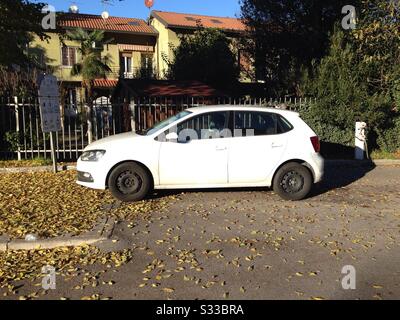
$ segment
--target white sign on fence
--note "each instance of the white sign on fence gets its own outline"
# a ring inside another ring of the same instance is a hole
[[[42,128],[43,132],[55,132],[61,130],[61,123],[59,90],[56,76],[50,75],[46,75],[41,82],[39,92],[39,99],[41,119]]]

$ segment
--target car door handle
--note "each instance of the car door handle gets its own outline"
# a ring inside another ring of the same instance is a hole
[[[271,147],[274,148],[282,148],[283,146],[283,144],[273,143],[272,143]]]
[[[221,146],[217,146],[216,149],[216,151],[223,151],[227,150],[227,149],[226,145],[225,147]]]

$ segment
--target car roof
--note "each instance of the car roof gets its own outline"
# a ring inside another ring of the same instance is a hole
[[[188,108],[187,110],[193,113],[200,114],[211,112],[222,111],[251,111],[270,112],[279,114],[284,115],[299,115],[299,113],[294,111],[280,109],[253,105],[212,105],[210,106],[205,106]]]

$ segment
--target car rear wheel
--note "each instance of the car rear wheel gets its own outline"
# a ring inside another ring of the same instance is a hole
[[[296,163],[288,163],[279,169],[275,176],[273,183],[273,190],[282,198],[286,200],[301,200],[305,198],[309,193],[311,189],[313,182],[312,176],[308,168],[300,164]]]
[[[151,188],[151,179],[149,175],[145,169],[141,166],[135,163],[125,163],[114,168],[109,177],[108,184],[110,190],[113,196],[119,200],[126,202],[130,202],[139,201],[145,198],[149,192]]]

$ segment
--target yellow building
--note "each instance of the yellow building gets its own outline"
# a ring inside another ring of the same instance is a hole
[[[250,81],[249,74],[249,64],[240,50],[239,40],[245,33],[245,26],[240,19],[158,11],[151,11],[148,23],[144,20],[133,18],[110,17],[105,19],[98,15],[94,15],[74,13],[57,13],[57,29],[48,33],[49,39],[43,41],[36,36],[30,45],[30,50],[40,56],[42,64],[59,79],[63,93],[69,103],[78,101],[82,90],[76,90],[82,87],[82,77],[71,75],[72,66],[80,60],[79,51],[79,43],[67,40],[63,36],[67,30],[81,28],[88,31],[95,30],[104,30],[106,40],[110,40],[108,44],[104,46],[102,54],[111,57],[109,65],[112,71],[107,75],[107,79],[96,79],[94,85],[98,95],[109,95],[115,87],[119,78],[131,79],[144,78],[164,79],[168,68],[165,58],[170,61],[174,60],[173,53],[171,48],[179,46],[180,42],[179,37],[186,34],[191,34],[197,29],[199,24],[206,28],[217,28],[223,31],[232,41],[232,49],[236,54],[241,70],[241,81]]]
[[[180,42],[179,37],[183,35],[190,35],[197,29],[199,25],[206,28],[217,28],[224,32],[232,41],[232,50],[237,56],[238,61],[241,68],[241,81],[249,81],[248,72],[249,64],[247,63],[242,51],[240,50],[239,39],[244,36],[246,28],[240,19],[234,18],[208,16],[192,14],[158,11],[152,11],[149,20],[149,24],[157,31],[159,35],[156,47],[157,64],[159,72],[161,78],[165,77],[168,67],[165,60],[170,61],[174,60],[172,48],[179,46]]]
[[[143,77],[148,78],[157,77],[157,58],[155,51],[158,33],[142,19],[111,17],[104,19],[100,16],[94,15],[71,13],[57,14],[57,30],[48,33],[50,39],[42,41],[36,37],[30,45],[30,51],[41,54],[42,63],[48,67],[59,80],[63,88],[67,90],[66,96],[75,102],[80,90],[75,90],[81,86],[82,77],[71,75],[72,67],[80,58],[78,49],[80,45],[79,43],[63,39],[62,35],[67,31],[78,27],[88,31],[95,30],[104,30],[106,39],[111,41],[104,46],[102,54],[111,57],[109,65],[112,71],[107,75],[107,79],[95,79],[95,87],[103,93],[114,88],[119,78],[138,78]]]

